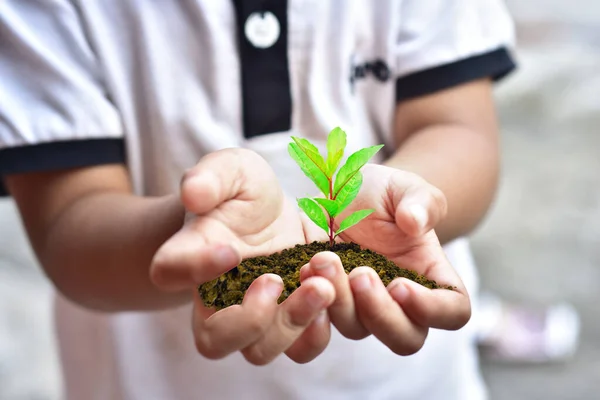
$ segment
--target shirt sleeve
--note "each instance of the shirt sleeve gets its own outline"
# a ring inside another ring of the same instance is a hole
[[[36,0],[3,0],[0,4],[0,177],[10,174],[61,169],[124,162],[123,128],[118,111],[107,94],[101,63],[87,40],[84,27],[76,6],[69,0],[40,1]],[[5,194],[0,184],[0,194]]]
[[[511,52],[514,42],[514,24],[502,0],[402,0],[399,12],[398,27],[395,45],[396,100],[399,101],[428,94],[474,80],[487,77],[497,81],[512,71],[516,67]]]

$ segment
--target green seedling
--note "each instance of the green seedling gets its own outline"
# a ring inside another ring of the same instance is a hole
[[[327,141],[327,159],[323,158],[316,146],[306,139],[292,136],[293,142],[289,143],[288,150],[290,155],[300,167],[306,176],[312,180],[325,197],[301,198],[297,200],[299,206],[313,222],[328,234],[330,246],[333,246],[335,238],[342,232],[358,223],[372,213],[373,209],[358,210],[347,216],[339,225],[338,230],[334,229],[335,218],[351,204],[358,194],[363,181],[361,169],[384,145],[371,146],[357,151],[348,157],[347,161],[338,171],[338,167],[343,157],[346,146],[346,133],[337,126],[329,133]]]

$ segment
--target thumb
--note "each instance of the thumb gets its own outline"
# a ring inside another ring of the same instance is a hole
[[[427,182],[422,178],[415,175],[407,182],[406,177],[396,179],[401,179],[404,190],[394,191],[395,220],[398,227],[409,236],[419,236],[434,228],[446,215],[447,211],[447,203],[446,198],[440,190]],[[396,182],[398,187],[402,187],[399,182]],[[394,181],[394,175],[391,180]]]
[[[259,208],[273,206],[269,204],[261,204],[271,202],[275,205],[281,198],[280,189],[272,170],[265,160],[257,154],[249,150],[238,148],[230,148],[211,153],[203,157],[196,166],[186,172],[181,180],[180,191],[181,200],[187,211],[198,215],[208,213],[227,201],[232,199],[253,202],[253,206]]]

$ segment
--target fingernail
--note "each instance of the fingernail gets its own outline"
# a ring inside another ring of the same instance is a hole
[[[239,256],[235,250],[230,246],[223,246],[217,247],[214,251],[212,255],[214,260],[218,265],[229,266],[233,266],[237,264],[240,260]]]
[[[366,271],[352,277],[350,281],[351,286],[354,291],[358,292],[362,292],[368,290],[372,287],[371,280],[367,271]]]
[[[281,278],[277,275],[269,275],[268,283],[267,281],[264,289],[269,298],[274,299],[278,299],[282,291],[283,282]]]
[[[203,178],[199,175],[191,175],[187,172],[183,177],[181,181],[181,189],[183,192],[191,190],[193,191],[197,188],[202,188],[205,183]]]
[[[420,229],[424,229],[428,222],[428,215],[427,211],[422,205],[418,204],[412,204],[414,205],[410,205],[408,209],[413,218],[417,223]]]
[[[310,307],[315,310],[320,309],[321,309],[325,306],[326,300],[316,288],[312,288],[307,295],[307,301]]]
[[[300,268],[299,275],[301,282],[308,278],[309,274],[309,264],[305,264]]]
[[[398,281],[393,281],[390,285],[388,289],[389,292],[393,299],[399,303],[402,303],[407,298],[409,294],[408,290],[402,282]]]
[[[315,323],[322,325],[328,323],[328,314],[327,310],[322,310],[315,319]]]
[[[326,261],[321,263],[316,263],[312,265],[312,266],[316,272],[317,271],[319,275],[324,276],[322,277],[332,278],[336,273],[334,266],[331,262]]]

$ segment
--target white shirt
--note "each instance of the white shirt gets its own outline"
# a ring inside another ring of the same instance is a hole
[[[4,0],[0,5],[0,175],[126,161],[137,195],[160,195],[176,191],[182,173],[209,152],[226,147],[250,147],[271,163],[287,195],[302,196],[315,191],[285,150],[291,134],[307,137],[323,150],[327,132],[339,125],[348,133],[348,152],[380,142],[392,148],[392,120],[396,102],[445,89],[486,75],[499,80],[514,67],[507,49],[513,42],[513,26],[500,0],[382,0],[378,1],[268,0],[192,0],[170,1],[128,0]],[[470,326],[456,332],[432,330],[422,351],[411,357],[398,357],[372,337],[355,343],[334,333],[327,351],[308,365],[298,365],[282,356],[266,367],[253,367],[237,353],[221,361],[208,361],[195,352],[190,325],[190,306],[154,313],[95,314],[57,297],[57,327],[68,399],[418,399],[479,400],[485,398]],[[477,279],[466,241],[462,239],[446,246],[446,252],[472,294],[477,290]]]

